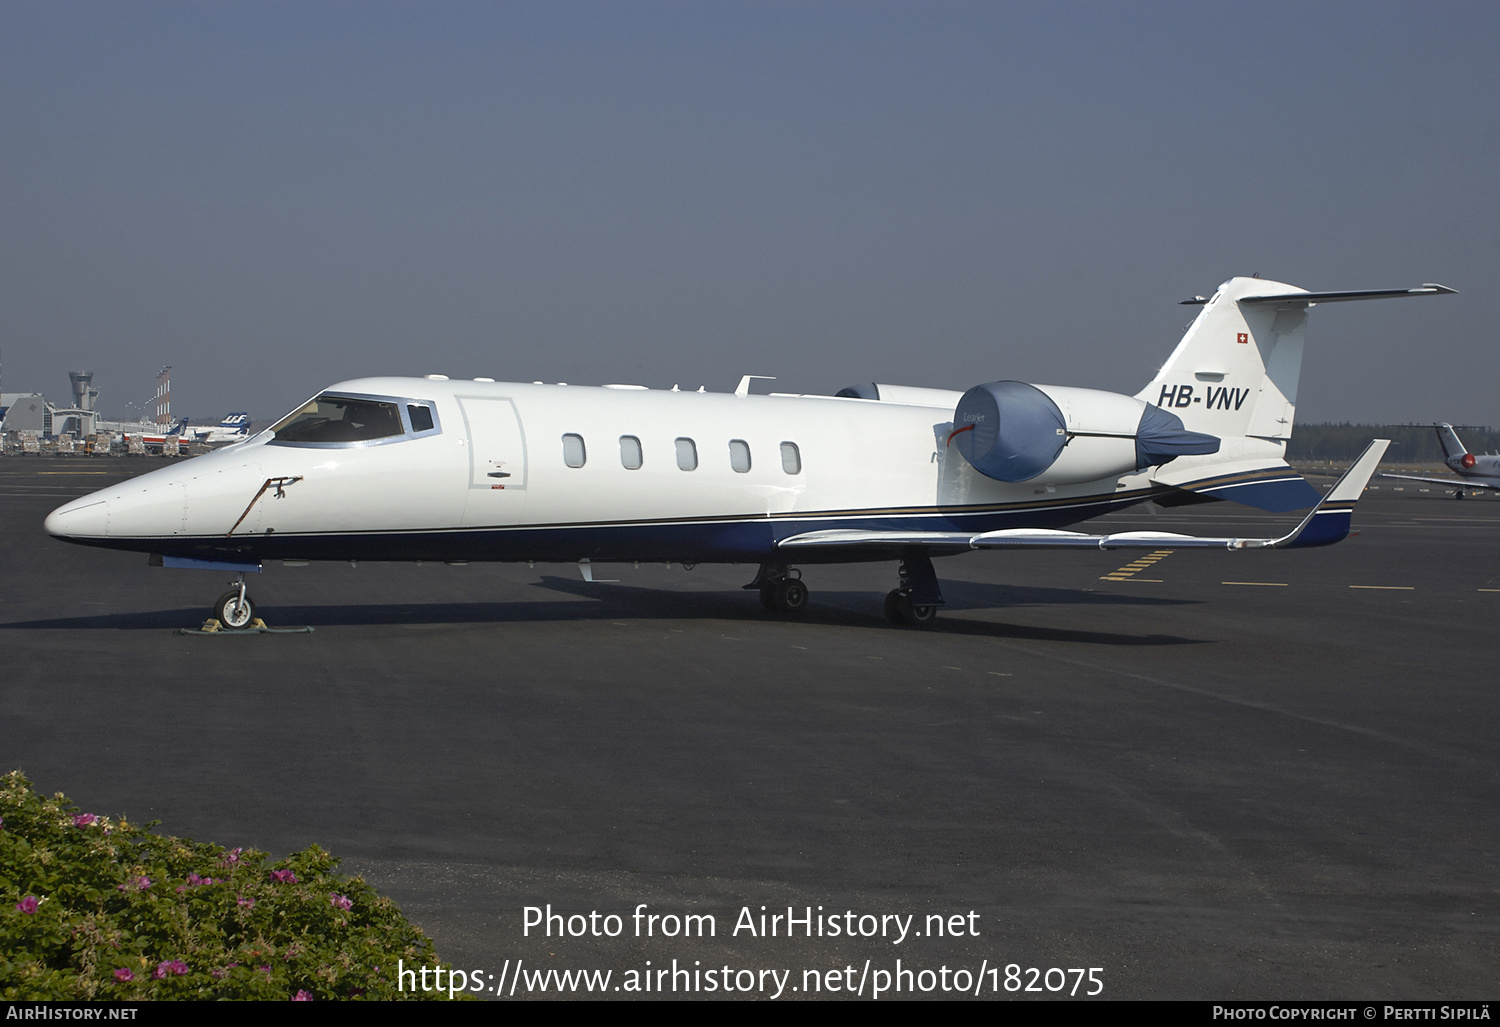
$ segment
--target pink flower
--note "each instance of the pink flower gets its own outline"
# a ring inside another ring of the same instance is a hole
[[[220,862],[219,866],[230,867],[236,866],[240,861],[240,854],[244,848],[239,847],[226,854]]]
[[[330,893],[330,900],[332,905],[337,908],[343,910],[350,910],[352,907],[352,901],[346,896],[334,893]]]
[[[129,891],[143,891],[149,889],[153,883],[148,877],[142,876],[127,878],[127,881],[117,886],[117,890],[124,892]]]
[[[312,1001],[313,997],[311,993],[305,990],[300,990],[293,996],[292,1001]]]
[[[182,975],[188,973],[188,966],[180,960],[161,961],[151,975],[153,979],[162,979],[169,973],[176,975]]]
[[[293,871],[289,870],[273,870],[271,873],[272,879],[280,883],[299,883],[298,879]]]
[[[83,827],[91,825],[99,818],[92,814],[85,813],[77,815],[73,818],[73,823],[75,827]]]
[[[38,900],[33,896],[26,896],[20,902],[16,904],[15,908],[21,912],[29,915],[35,913],[38,907]]]
[[[255,905],[256,899],[253,897],[249,898],[237,897],[237,905],[246,908],[251,908]]]
[[[118,968],[114,970],[114,976],[117,981],[123,983],[128,982],[134,979],[134,974],[129,968]]]

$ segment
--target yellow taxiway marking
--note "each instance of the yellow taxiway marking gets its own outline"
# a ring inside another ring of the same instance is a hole
[[[1415,586],[1390,586],[1368,585],[1351,585],[1347,587],[1355,589],[1388,590],[1414,590]]]
[[[90,475],[103,475],[115,472],[104,470],[89,470],[87,471],[39,471],[34,473],[41,475],[62,475],[67,476]]]
[[[1478,591],[1485,592],[1500,592],[1500,589],[1483,588],[1479,588]]]
[[[1170,549],[1154,551],[1147,556],[1133,561],[1101,577],[1100,580],[1121,581],[1134,580],[1161,583],[1162,579],[1141,579],[1132,577],[1138,572],[1144,570],[1173,553]]]
[[[1247,581],[1222,581],[1221,584],[1227,585],[1263,586],[1268,587],[1288,587],[1288,583],[1253,582]]]

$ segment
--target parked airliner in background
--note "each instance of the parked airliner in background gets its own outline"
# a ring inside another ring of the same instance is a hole
[[[247,412],[229,413],[218,425],[211,428],[203,428],[189,429],[192,441],[211,446],[222,446],[244,441],[249,438],[250,418]]]
[[[931,557],[985,548],[1286,548],[1329,544],[1346,537],[1352,509],[1387,444],[1376,439],[1327,496],[1321,496],[1282,459],[1292,425],[1308,309],[1321,302],[1452,293],[1449,288],[1316,293],[1259,278],[1232,278],[1209,297],[1184,301],[1203,308],[1154,380],[1135,396],[1014,381],[988,381],[965,392],[879,385],[848,388],[836,396],[750,395],[748,374],[732,394],[651,390],[626,384],[596,387],[421,378],[368,378],[335,384],[248,441],[110,487],[61,506],[45,519],[48,532],[70,542],[148,552],[154,564],[232,571],[237,582],[214,606],[217,619],[238,628],[254,617],[243,579],[267,560],[579,561],[637,561],[749,563],[760,567],[751,584],[767,608],[796,614],[809,599],[795,564],[898,560],[900,585],[885,600],[892,621],[924,625],[943,601]],[[1089,535],[1060,528],[1151,498],[1166,503],[1192,495],[1280,511],[1314,509],[1279,539],[1206,538],[1158,532]]]
[[[1465,498],[1467,489],[1475,489],[1500,491],[1500,455],[1477,456],[1468,452],[1457,436],[1452,425],[1444,422],[1434,425],[1445,456],[1445,462],[1462,480],[1387,473],[1382,473],[1382,477],[1433,483],[1454,488],[1454,498],[1460,499]]]
[[[142,434],[142,440],[145,445],[159,450],[169,439],[175,438],[181,441],[191,441],[184,433],[187,427],[187,418],[180,418],[163,433],[159,434]]]

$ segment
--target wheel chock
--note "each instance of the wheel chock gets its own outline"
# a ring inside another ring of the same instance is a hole
[[[217,618],[210,618],[204,622],[202,626],[196,629],[184,628],[177,629],[176,633],[180,635],[203,635],[212,634],[224,636],[234,635],[312,633],[314,629],[310,626],[287,628],[270,628],[261,618],[255,618],[248,627],[240,629],[225,628]]]

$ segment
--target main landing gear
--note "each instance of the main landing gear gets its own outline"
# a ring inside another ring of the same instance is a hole
[[[937,609],[936,605],[921,605],[914,603],[909,593],[897,588],[886,595],[884,606],[885,617],[893,624],[920,627],[927,627],[935,620]]]
[[[903,550],[899,568],[900,586],[886,595],[884,609],[887,619],[893,624],[924,628],[934,623],[938,606],[945,604],[930,559],[924,550],[916,549]]]
[[[243,629],[250,626],[255,616],[255,608],[253,600],[247,595],[244,574],[239,572],[236,581],[231,582],[231,590],[221,595],[214,605],[213,615],[226,629]]]
[[[899,567],[900,585],[886,596],[884,604],[885,616],[894,624],[916,627],[928,627],[935,620],[937,609],[944,601],[931,561],[925,550],[913,548],[902,551]],[[809,594],[798,570],[788,568],[785,564],[767,563],[761,565],[755,579],[743,587],[748,590],[758,590],[762,607],[767,611],[790,616],[801,615],[808,602]]]
[[[758,590],[762,607],[769,612],[776,612],[788,616],[798,616],[805,610],[809,597],[808,589],[801,579],[799,570],[789,569],[784,564],[762,564],[755,580],[742,587],[752,590]]]

